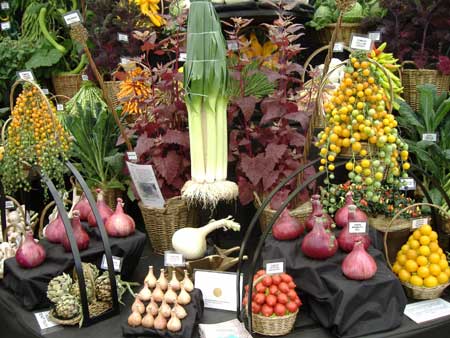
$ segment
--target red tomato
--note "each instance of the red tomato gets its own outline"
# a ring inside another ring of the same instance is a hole
[[[280,291],[287,294],[289,291],[290,290],[288,284],[284,282],[281,282],[278,287]]]
[[[286,294],[282,293],[280,293],[277,297],[277,299],[278,303],[283,304],[287,304],[288,302],[288,296]]]
[[[291,276],[285,273],[281,274],[281,277],[282,281],[286,282],[287,283],[292,282],[293,280]]]
[[[267,287],[271,286],[272,284],[272,278],[271,276],[267,276],[262,280],[262,284]]]
[[[284,316],[286,313],[286,306],[282,304],[279,304],[279,303],[274,307],[274,311],[277,316]]]
[[[249,286],[250,285],[245,285],[244,289],[245,289],[246,292],[248,292]]]
[[[262,293],[257,293],[255,297],[254,302],[256,302],[256,303],[261,305],[264,304],[265,300],[265,295]]]
[[[290,289],[287,295],[288,296],[290,300],[295,300],[297,297],[297,295],[295,291],[296,290]]]
[[[290,289],[295,289],[296,288],[296,284],[293,282],[289,282],[288,285]]]
[[[261,309],[262,314],[267,317],[271,316],[273,313],[273,308],[270,306],[266,304],[264,304]]]
[[[266,296],[265,303],[270,306],[273,307],[277,302],[277,297],[274,295],[268,294],[270,295]]]
[[[269,288],[269,293],[273,295],[278,295],[279,291],[277,286],[272,284]]]
[[[300,299],[300,298],[299,299],[298,297],[294,300],[296,304],[299,308],[302,304],[302,303]]]
[[[248,297],[246,295],[243,299],[242,303],[244,307],[247,305],[248,301]]]
[[[262,270],[257,271],[256,276],[258,277],[265,274],[266,273],[264,269],[260,269]]]
[[[274,285],[279,285],[281,281],[282,281],[280,276],[279,275],[275,275],[273,276],[272,277],[272,281]]]
[[[255,288],[257,292],[264,293],[266,288],[262,283],[257,283],[259,284],[256,284]]]
[[[257,314],[261,312],[261,306],[258,304],[254,302],[252,302],[252,312]]]
[[[294,313],[296,310],[297,312],[298,307],[296,303],[292,301],[287,303],[286,307],[289,312]]]

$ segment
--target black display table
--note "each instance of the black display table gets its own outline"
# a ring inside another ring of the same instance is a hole
[[[61,330],[45,334],[41,334],[39,327],[33,314],[22,309],[13,295],[6,290],[0,282],[0,338],[29,338],[36,337],[59,338],[117,338],[122,337],[122,326],[129,314],[129,310],[132,299],[128,295],[125,299],[126,307],[122,306],[120,315],[113,317],[89,327],[80,329],[76,327],[65,327]],[[450,318],[448,317],[419,325],[411,321],[407,317],[403,317],[401,326],[393,331],[364,336],[368,338],[448,338],[450,330]],[[334,337],[329,331],[323,328],[310,318],[303,310],[299,315],[295,331],[284,337],[291,338],[330,338]],[[143,281],[148,270],[148,264],[160,268],[164,257],[150,253],[148,246],[140,260],[132,279],[136,281]],[[205,309],[202,321],[204,323],[217,323],[235,318],[235,313],[223,311]],[[443,298],[450,299],[450,295],[446,294]],[[198,338],[197,331],[192,338]],[[254,333],[253,337],[262,337]]]

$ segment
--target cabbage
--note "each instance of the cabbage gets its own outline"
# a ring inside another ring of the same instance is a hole
[[[318,30],[329,24],[334,22],[334,17],[333,12],[328,6],[324,5],[320,5],[315,11],[313,19],[307,24],[315,28]]]
[[[343,18],[343,22],[350,23],[360,22],[364,17],[362,5],[360,3],[356,2],[354,6],[348,11],[344,13]]]

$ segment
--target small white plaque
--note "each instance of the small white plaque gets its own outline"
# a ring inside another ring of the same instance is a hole
[[[3,21],[0,25],[2,31],[10,30],[11,28],[11,23],[8,21],[4,22]]]
[[[42,88],[43,93],[46,95],[50,94],[49,93],[49,90],[46,88]]]
[[[239,48],[238,42],[234,40],[227,40],[227,46],[229,50],[234,51],[238,50]]]
[[[412,222],[412,227],[413,229],[417,229],[421,227],[421,226],[425,224],[429,224],[429,222],[428,218],[421,218],[417,219],[413,219]]]
[[[368,35],[369,39],[371,39],[373,41],[377,42],[381,40],[381,32],[379,31],[371,31],[373,32],[369,32]]]
[[[429,321],[446,316],[450,316],[450,303],[440,298],[436,299],[416,302],[415,303],[407,304],[404,311],[405,315],[418,324]]]
[[[8,10],[10,7],[9,3],[5,1],[4,1],[0,3],[0,8],[3,10]]]
[[[60,325],[56,323],[51,321],[49,317],[49,311],[42,311],[44,312],[40,312],[34,313],[36,319],[38,323],[41,330],[43,331],[53,327]]]
[[[35,81],[34,75],[32,71],[28,70],[23,70],[25,71],[19,71],[17,74],[20,79],[28,81]]]
[[[285,262],[283,261],[273,261],[269,262],[266,262],[265,265],[265,270],[268,275],[272,275],[284,273],[285,271]]]
[[[88,81],[89,79],[88,75],[84,74],[82,76],[82,81]]]
[[[114,271],[119,273],[121,272],[122,264],[122,257],[112,256],[112,259]],[[108,270],[108,266],[105,253],[103,255],[101,265],[101,269],[106,270]]]
[[[187,58],[187,53],[180,53],[179,56],[178,61],[180,61],[185,62]]]
[[[172,251],[165,251],[164,254],[164,266],[171,266],[175,267],[180,266],[185,266],[185,261],[183,255]]]
[[[64,105],[62,104],[57,104],[56,107],[57,111],[64,111]]]
[[[412,178],[400,178],[399,180],[401,184],[400,190],[415,190],[416,188],[416,183],[414,179]]]
[[[138,157],[137,159],[137,155],[136,152],[127,152],[126,154],[129,161],[137,161]]]
[[[80,13],[77,9],[76,11],[72,11],[67,13],[63,15],[63,18],[66,24],[67,25],[69,26],[77,23],[81,23],[82,22],[82,18]]]
[[[333,51],[336,52],[343,52],[344,50],[344,43],[342,42],[337,42],[334,44]]]
[[[426,133],[422,134],[422,140],[424,141],[437,142],[438,138],[438,137],[437,133]]]
[[[353,34],[351,39],[351,43],[350,46],[352,49],[359,50],[370,51],[372,44],[372,40],[369,38],[365,36],[357,35]]]
[[[13,209],[14,207],[14,203],[12,201],[8,200],[6,201],[5,202],[5,208],[8,209]]]
[[[121,33],[117,33],[117,39],[119,42],[123,42],[127,43],[129,42],[129,38],[127,34]]]
[[[367,222],[349,222],[349,233],[356,234],[360,234],[367,233]]]
[[[194,270],[195,288],[201,289],[203,296],[205,308],[209,308],[230,311],[236,311],[237,307],[237,299],[236,290],[237,274],[234,272],[222,272],[202,270]],[[241,273],[240,280],[240,286],[242,290],[243,279]],[[241,294],[241,300],[238,302],[241,303],[242,297],[242,292]]]

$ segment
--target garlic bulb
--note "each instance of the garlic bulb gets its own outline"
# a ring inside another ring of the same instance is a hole
[[[153,266],[149,266],[149,270],[147,275],[145,278],[144,282],[147,283],[148,287],[151,289],[155,288],[156,284],[156,278],[153,271]]]
[[[167,325],[167,321],[165,317],[162,315],[161,311],[159,311],[158,316],[155,318],[154,323],[154,328],[160,330],[165,330]]]
[[[160,275],[157,281],[159,283],[161,290],[166,291],[167,289],[168,283],[167,278],[166,278],[164,269],[160,269]]]
[[[177,300],[178,304],[182,305],[186,305],[190,303],[191,299],[191,297],[187,291],[185,289],[183,285],[181,287],[181,291],[177,298]]]
[[[184,319],[187,315],[187,313],[183,306],[179,305],[176,301],[172,309],[174,311],[175,311],[177,318],[181,319],[180,320]]]
[[[172,277],[169,283],[174,291],[179,291],[181,286],[179,281],[178,280],[176,276],[176,270],[173,270],[172,273]]]
[[[138,296],[136,296],[134,303],[133,303],[131,308],[132,312],[138,312],[139,314],[143,314],[145,311],[145,307],[141,300],[140,300]]]
[[[148,283],[144,283],[144,287],[142,288],[138,294],[138,296],[140,300],[145,302],[150,301],[152,294],[152,293],[147,284]]]
[[[172,310],[171,313],[171,317],[167,324],[167,329],[172,332],[177,332],[177,331],[181,330],[181,322],[179,318],[178,319],[174,310]]]
[[[142,319],[141,315],[139,312],[133,311],[128,318],[128,325],[133,327],[137,327],[137,326],[141,325]]]
[[[153,290],[152,297],[156,303],[157,301],[158,303],[162,301],[164,296],[164,292],[162,290],[158,281],[157,281],[155,289]]]
[[[189,279],[189,274],[187,270],[184,270],[184,278],[182,282],[182,283],[184,287],[187,292],[192,292],[194,288],[194,286],[190,278]]]
[[[148,328],[153,328],[154,324],[154,318],[152,314],[151,313],[147,313],[143,318],[141,323],[143,327]]]
[[[173,304],[177,299],[177,295],[175,291],[173,289],[171,283],[168,284],[168,289],[164,295],[164,300],[169,304]]]
[[[170,307],[165,300],[163,300],[159,308],[159,312],[166,318],[170,317],[170,313],[171,309]]]
[[[152,316],[156,316],[158,313],[159,308],[157,304],[153,298],[152,296],[150,303],[149,303],[146,308],[146,312],[152,314]]]

